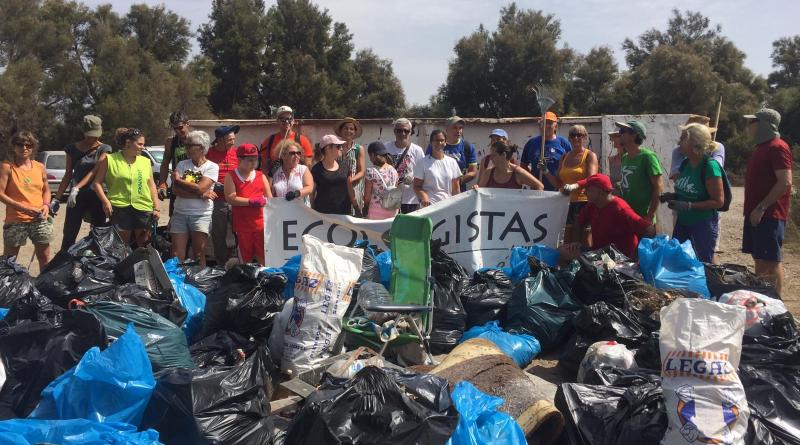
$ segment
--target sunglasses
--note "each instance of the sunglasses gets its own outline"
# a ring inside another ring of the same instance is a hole
[[[409,134],[411,131],[412,130],[404,129],[394,129],[395,134],[396,133]]]
[[[624,127],[621,127],[619,130],[619,134],[624,134],[629,133],[627,134],[632,134],[636,133],[632,130]]]
[[[31,149],[33,148],[33,144],[29,143],[19,143],[14,145],[25,148]]]
[[[143,134],[141,130],[136,128],[133,128],[128,130],[125,134],[126,138],[130,138],[139,136]]]
[[[292,156],[301,157],[302,155],[303,154],[299,151],[290,151],[283,154],[286,156]]]
[[[187,124],[183,123],[185,124],[183,124],[172,126],[172,129],[175,131],[179,131],[186,127]]]
[[[288,123],[293,121],[293,118],[279,118],[277,119],[279,122]]]
[[[579,138],[587,136],[587,134],[583,133],[569,133],[569,137],[575,138]]]

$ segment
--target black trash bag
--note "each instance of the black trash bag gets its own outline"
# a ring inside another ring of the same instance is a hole
[[[151,245],[158,253],[163,263],[173,257],[171,250],[171,237],[169,231],[169,226],[157,226],[156,232],[151,241]]]
[[[231,331],[220,331],[195,343],[190,348],[190,353],[197,366],[203,368],[210,366],[232,366],[242,362],[245,358],[250,356],[256,350],[256,344],[245,337]]]
[[[271,399],[273,388],[270,374],[275,370],[265,346],[259,346],[245,361],[233,366],[213,366],[193,371],[181,368],[167,369],[155,375],[157,383],[140,425],[140,429],[151,428],[159,432],[159,439],[167,445],[211,444],[242,445],[278,444],[277,440],[282,434],[276,430],[274,420],[269,416],[269,405],[264,403]]]
[[[659,385],[661,381],[660,370],[648,369],[640,367],[628,370],[614,367],[606,364],[600,364],[599,366],[586,370],[583,379],[583,384],[592,385],[604,385],[620,387],[626,387],[637,386],[649,383]]]
[[[491,321],[497,320],[502,324],[506,317],[506,308],[513,291],[513,285],[510,279],[501,269],[489,269],[475,272],[470,283],[459,296],[467,314],[466,327],[482,326]]]
[[[10,308],[15,301],[20,298],[29,295],[35,289],[33,280],[24,267],[16,262],[16,257],[12,256],[0,256],[0,308]]]
[[[284,302],[283,293],[288,281],[286,274],[263,271],[255,264],[238,265],[226,272],[219,287],[207,295],[204,320],[200,338],[204,338],[220,330],[231,330],[245,336],[252,336],[256,338],[268,338],[275,318],[282,309]]]
[[[662,365],[661,361],[659,339],[660,341],[660,335],[659,331],[653,331],[647,340],[640,345],[636,351],[634,357],[638,367],[649,369],[661,369]]]
[[[464,268],[442,250],[441,245],[441,240],[432,240],[431,245],[431,272],[433,280],[433,299],[434,303],[433,316],[433,325],[430,342],[432,353],[437,354],[448,353],[454,348],[460,339],[466,327],[466,312],[459,298],[464,287],[468,282],[469,276]]]
[[[287,433],[286,443],[296,445],[308,444],[312,445],[346,443],[354,445],[383,443],[390,444],[444,444],[453,433],[458,421],[458,414],[450,399],[446,380],[432,375],[409,374],[370,366],[361,370],[350,380],[326,378],[322,385],[306,399],[305,404],[293,421]]]
[[[223,266],[206,267],[202,267],[195,265],[185,265],[181,265],[185,273],[185,280],[186,284],[192,285],[206,295],[216,290],[222,283],[222,278],[226,272]]]
[[[758,277],[744,265],[728,264],[717,265],[704,263],[706,279],[706,283],[713,300],[719,300],[720,295],[738,290],[746,290],[762,294],[773,298],[780,299],[780,298],[773,284]]]
[[[573,298],[570,288],[578,267],[577,261],[564,269],[550,268],[532,257],[528,257],[531,268],[531,275],[516,286],[508,303],[506,320],[504,325],[507,332],[533,335],[540,343],[543,353],[565,344],[575,330],[572,321],[583,306]]]
[[[133,323],[134,328],[144,344],[152,365],[154,372],[167,368],[175,367],[194,368],[195,365],[190,356],[185,335],[179,327],[165,318],[149,310],[136,305],[106,301],[100,301],[86,305],[86,310],[96,316],[103,325],[110,340],[115,340],[125,332],[129,323]]]
[[[738,374],[744,388],[750,412],[750,423],[746,437],[746,443],[773,444],[800,444],[800,370],[797,366],[773,365],[767,368],[757,368],[751,365],[740,365]]]
[[[620,279],[617,272],[604,263],[603,257],[606,256],[615,262],[629,262],[630,259],[618,251],[612,245],[604,248],[588,252],[579,257],[580,268],[576,273],[571,289],[574,297],[583,304],[588,305],[603,301],[618,307],[623,307],[625,293],[620,283]]]
[[[103,326],[93,315],[83,310],[66,310],[54,305],[45,297],[34,291],[16,301],[5,318],[0,323],[0,356],[8,378],[0,392],[0,420],[26,417],[36,406],[40,400],[40,393],[50,382],[77,364],[88,349],[95,346],[105,349],[107,340]]]
[[[37,289],[56,304],[63,307],[67,307],[72,299],[100,300],[113,298],[116,285],[114,279],[113,265],[109,262],[109,257],[76,257],[69,259],[64,259],[57,265],[51,262],[35,281]],[[63,255],[63,251],[57,255]]]
[[[625,444],[659,444],[664,435],[668,422],[662,389],[658,384],[649,383],[631,386],[626,388],[600,385],[591,385],[567,383],[559,385],[555,398],[555,406],[565,416],[565,434],[571,444],[600,445]]]
[[[159,315],[169,320],[177,326],[182,326],[187,316],[187,312],[178,299],[172,290],[164,290],[158,293],[152,291],[140,285],[133,283],[127,283],[116,286],[112,295],[89,295],[80,299],[85,303],[93,303],[99,301],[110,301],[131,304],[150,310]]]
[[[571,379],[576,379],[579,367],[588,349],[596,340],[586,337],[580,333],[574,332],[564,346],[559,356],[558,366],[569,373]]]
[[[751,365],[761,368],[766,368],[776,365],[783,365],[800,367],[800,333],[790,312],[775,316],[765,325],[766,335],[752,336],[744,333],[740,365],[745,364]]]

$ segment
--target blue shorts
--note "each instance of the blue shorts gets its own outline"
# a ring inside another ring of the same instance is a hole
[[[764,217],[761,221],[758,226],[754,227],[750,224],[749,219],[745,218],[743,229],[742,252],[751,254],[754,259],[767,261],[778,262],[782,262],[782,254],[781,249],[783,244],[786,221],[780,220],[774,218]]]
[[[180,234],[192,232],[199,232],[209,234],[211,224],[212,214],[186,215],[179,212],[175,211],[171,217],[169,222],[170,228],[170,233],[175,233]]]
[[[693,248],[698,259],[702,262],[707,263],[711,263],[714,256],[716,244],[719,234],[719,214],[715,212],[714,216],[707,220],[698,222],[692,225],[686,225],[678,223],[675,224],[672,236],[682,243],[690,239]]]

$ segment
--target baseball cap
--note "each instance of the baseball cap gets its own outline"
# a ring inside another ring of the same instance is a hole
[[[328,134],[323,136],[319,143],[319,147],[322,149],[331,144],[337,145],[341,145],[345,143],[345,141],[340,139],[334,134]]]
[[[577,181],[577,185],[584,188],[593,186],[601,189],[607,192],[611,192],[613,189],[612,183],[610,179],[607,175],[601,174],[598,173],[590,176],[583,180]]]
[[[238,157],[258,157],[259,155],[257,147],[253,144],[249,143],[245,143],[238,146],[236,152]]]
[[[276,117],[280,117],[281,114],[287,113],[292,115],[293,116],[294,114],[293,109],[287,105],[283,105],[278,108],[276,112]]]
[[[496,136],[508,139],[508,135],[506,131],[502,129],[495,129],[491,131],[490,136]]]
[[[459,123],[462,125],[465,125],[465,123],[464,119],[463,119],[458,116],[452,116],[447,119],[446,123],[446,127],[449,127],[455,125]]]
[[[642,139],[646,139],[646,129],[643,123],[635,120],[631,120],[624,123],[622,122],[615,122],[615,125],[620,128],[626,128],[631,130],[638,134]]]
[[[100,137],[103,131],[102,128],[102,120],[98,116],[90,115],[84,115],[83,120],[82,127],[84,136],[89,137]]]
[[[389,153],[388,152],[384,144],[380,141],[374,141],[368,145],[367,150],[369,154],[381,155]]]
[[[230,133],[237,134],[240,130],[240,125],[232,125],[230,126],[222,126],[218,127],[214,130],[215,136],[215,140],[225,136]]]
[[[558,116],[553,112],[549,111],[545,113],[545,120],[549,121],[558,122]]]

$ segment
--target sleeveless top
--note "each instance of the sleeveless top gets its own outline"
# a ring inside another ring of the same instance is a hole
[[[43,200],[43,189],[45,185],[43,178],[45,171],[44,165],[35,160],[31,160],[31,170],[24,170],[20,167],[16,166],[14,162],[6,162],[11,168],[5,191],[6,195],[14,201],[28,205],[32,207],[40,208],[45,204]],[[9,206],[6,206],[6,223],[25,223],[34,221],[35,217],[22,212]]]
[[[275,197],[285,197],[287,192],[292,191],[300,191],[303,187],[303,177],[308,168],[308,167],[302,164],[298,164],[295,168],[290,171],[288,178],[283,168],[277,169],[273,176],[273,192]],[[309,205],[309,199],[307,195],[303,199],[304,205]]]
[[[235,206],[231,206],[232,212],[232,231],[241,233],[264,231],[263,207]],[[263,182],[263,172],[256,170],[253,171],[253,179],[246,180],[240,176],[238,169],[234,169],[230,174],[235,186],[237,197],[250,198],[258,196],[264,196],[265,189]]]
[[[522,185],[517,182],[516,177],[516,173],[518,166],[512,171],[510,179],[504,183],[497,182],[494,175],[495,169],[493,168],[487,182],[486,187],[494,188],[517,189],[521,189]]]
[[[565,184],[572,184],[587,177],[588,177],[587,161],[590,150],[585,149],[580,162],[577,166],[571,167],[566,166],[567,155],[563,156],[561,160],[561,164],[558,171],[558,178]],[[579,188],[570,193],[570,203],[581,202],[587,202],[588,198],[583,188]]]
[[[150,160],[144,156],[138,155],[133,164],[128,164],[121,151],[110,154],[106,157],[108,165],[105,182],[108,186],[107,196],[113,207],[118,207],[122,208],[130,206],[139,211],[150,212],[154,210],[154,205],[148,184],[148,180],[153,174]]]
[[[64,152],[70,157],[72,164],[72,175],[74,184],[78,184],[88,174],[93,170],[96,164],[97,160],[101,153],[112,153],[112,148],[106,144],[101,144],[94,150],[83,152],[78,148],[76,143],[72,143],[65,147]]]
[[[188,159],[188,156],[185,145],[180,140],[179,136],[175,135],[172,139],[170,146],[172,152],[171,167],[172,171],[176,169],[178,162]]]

